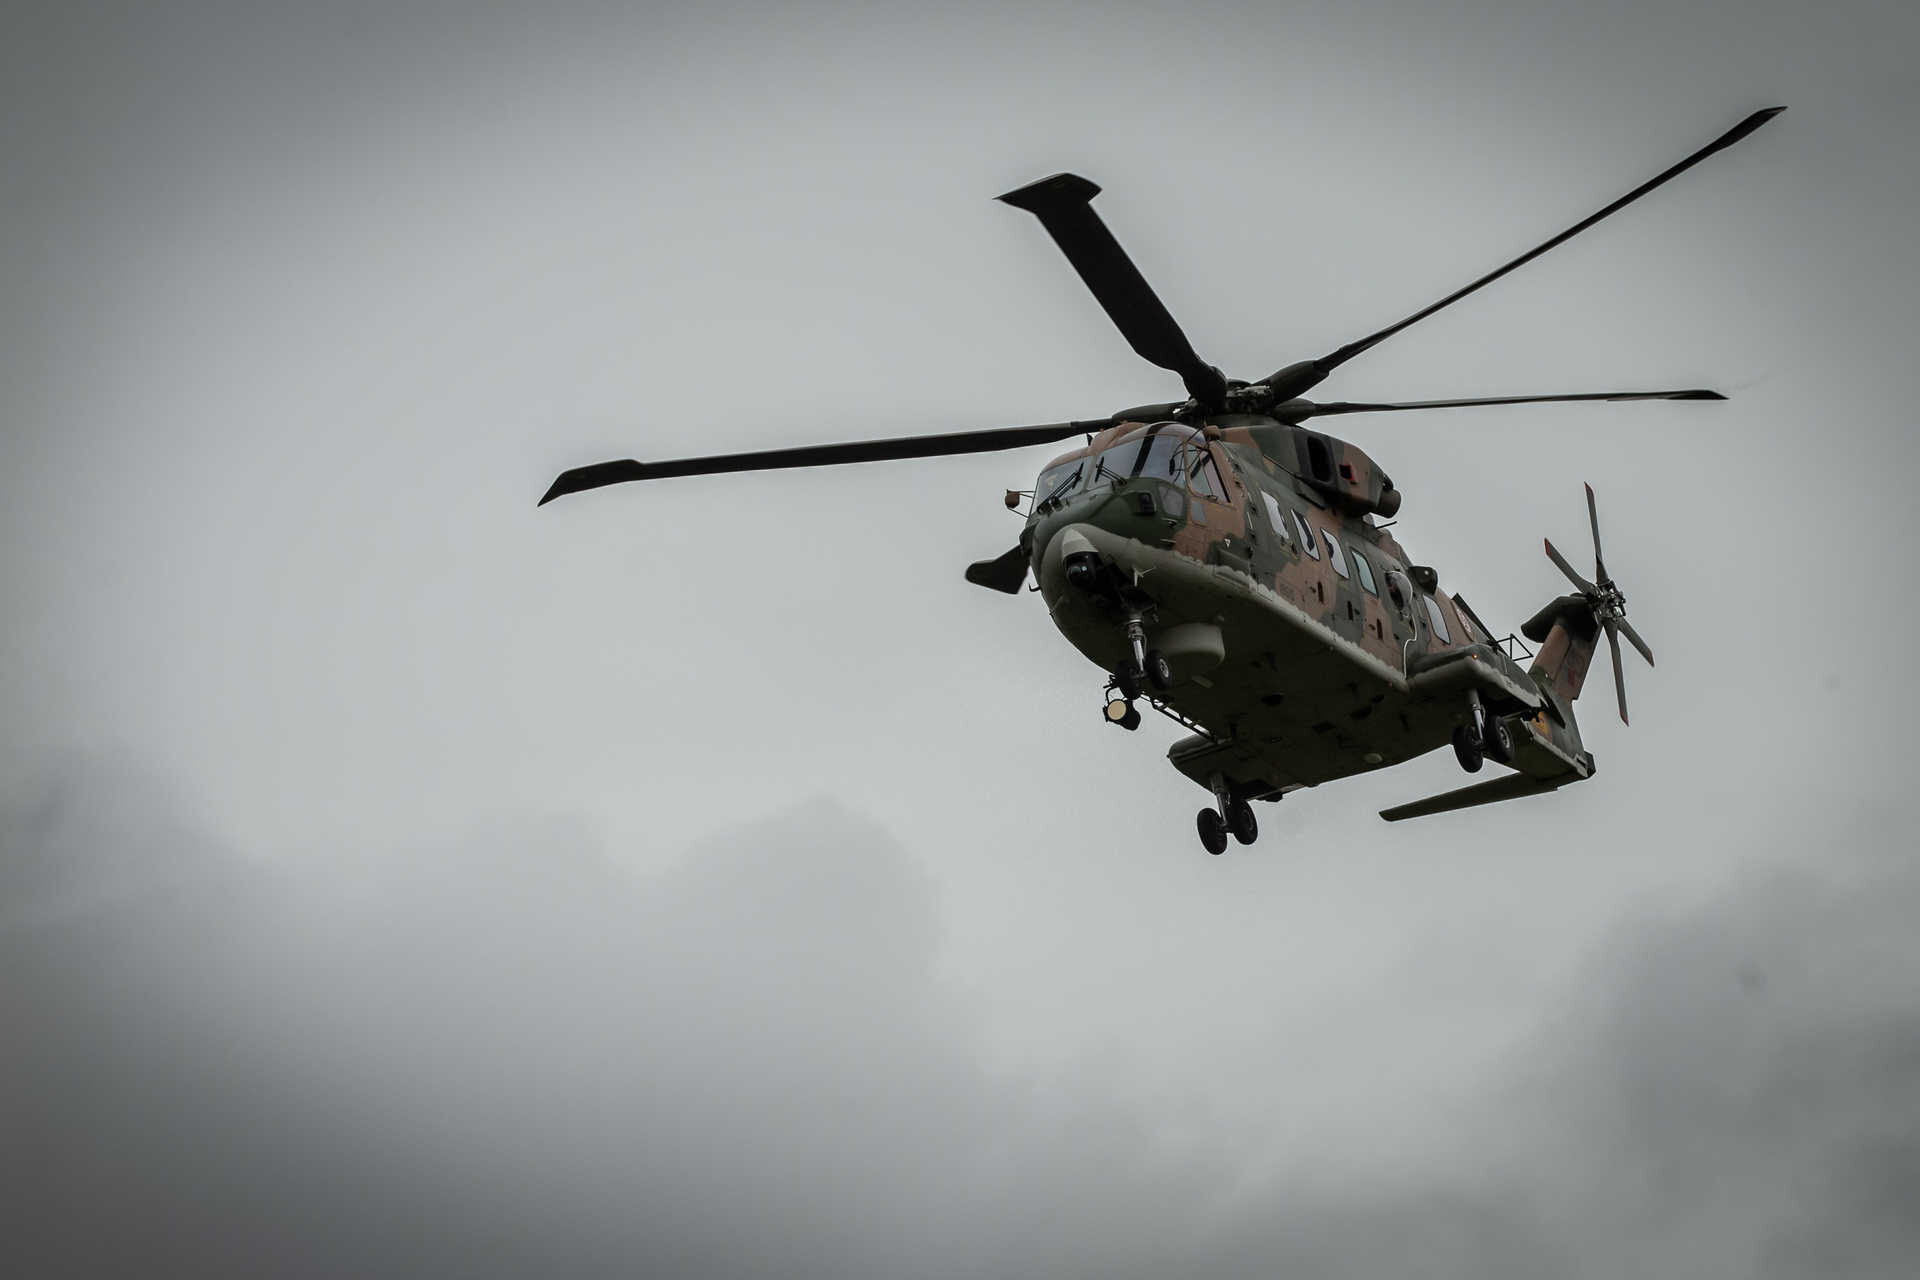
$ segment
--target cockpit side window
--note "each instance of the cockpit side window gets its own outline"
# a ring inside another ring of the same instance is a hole
[[[1217,501],[1225,501],[1225,490],[1211,456],[1203,441],[1195,438],[1183,446],[1175,461],[1176,471],[1184,471],[1189,489],[1196,495]]]
[[[1451,644],[1451,638],[1443,612],[1434,598],[1423,594],[1422,597],[1434,634],[1442,644]]]

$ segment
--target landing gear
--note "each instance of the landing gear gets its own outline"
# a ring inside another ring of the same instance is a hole
[[[1462,768],[1469,773],[1478,772],[1484,758],[1503,764],[1510,764],[1513,757],[1513,739],[1511,731],[1504,721],[1485,715],[1477,733],[1474,727],[1464,725],[1455,729],[1452,741],[1456,756]]]
[[[1145,627],[1142,615],[1136,612],[1128,615],[1125,631],[1130,650],[1130,656],[1122,658],[1114,668],[1111,684],[1118,696],[1130,704],[1139,698],[1149,685],[1156,691],[1163,691],[1173,686],[1174,677],[1170,662],[1159,650],[1147,648]]]
[[[1510,730],[1503,720],[1489,715],[1482,738],[1482,745],[1485,756],[1497,763],[1510,764],[1513,757],[1513,738]]]
[[[1216,802],[1214,807],[1200,810],[1196,818],[1197,828],[1203,845],[1209,853],[1217,856],[1225,851],[1229,834],[1241,845],[1251,845],[1257,837],[1258,825],[1251,806],[1244,798],[1233,795],[1226,780],[1216,774],[1212,781]]]
[[[1157,690],[1166,690],[1172,686],[1174,678],[1170,663],[1159,650],[1147,648],[1144,621],[1139,613],[1131,613],[1126,624],[1126,634],[1131,651],[1131,658],[1123,661],[1116,676],[1129,673],[1136,685],[1135,697],[1138,691],[1137,685],[1142,676]]]
[[[1251,807],[1245,800],[1235,797],[1228,802],[1224,820],[1226,828],[1241,845],[1251,845],[1257,837],[1258,831],[1257,820]]]
[[[1104,710],[1104,718],[1109,722],[1129,731],[1136,729],[1141,722],[1141,715],[1131,702],[1121,698],[1114,698],[1106,703]]]
[[[1216,856],[1224,853],[1228,842],[1228,833],[1226,824],[1217,810],[1213,808],[1204,808],[1198,811],[1196,822],[1200,839],[1207,852]]]
[[[1487,710],[1476,692],[1469,691],[1469,722],[1455,729],[1452,740],[1456,756],[1463,770],[1470,773],[1478,772],[1484,759],[1491,759],[1500,764],[1511,764],[1514,744],[1512,732],[1504,721]]]
[[[1460,726],[1455,729],[1452,736],[1452,743],[1459,765],[1468,773],[1478,772],[1483,764],[1483,753],[1476,734],[1467,726]]]

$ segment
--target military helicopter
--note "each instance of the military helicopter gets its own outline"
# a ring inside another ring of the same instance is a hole
[[[1032,491],[1008,491],[1008,507],[1028,506],[1017,545],[964,571],[968,582],[1017,595],[1031,575],[1057,629],[1108,675],[1101,714],[1122,731],[1139,727],[1142,702],[1189,730],[1167,753],[1172,765],[1214,797],[1195,819],[1201,843],[1213,855],[1258,836],[1252,803],[1402,762],[1449,744],[1469,774],[1491,759],[1508,770],[1499,777],[1380,812],[1389,822],[1550,792],[1595,774],[1573,712],[1601,634],[1608,641],[1621,720],[1627,720],[1620,636],[1652,664],[1654,653],[1626,619],[1626,597],[1604,566],[1594,492],[1586,489],[1596,572],[1589,581],[1547,541],[1546,554],[1573,586],[1503,640],[1429,567],[1415,564],[1388,529],[1403,496],[1379,465],[1358,447],[1303,425],[1331,415],[1570,401],[1725,400],[1714,390],[1626,391],[1397,402],[1314,402],[1301,397],[1351,359],[1511,272],[1761,128],[1785,107],[1756,111],[1699,150],[1528,252],[1386,328],[1252,382],[1229,379],[1202,359],[1090,204],[1100,187],[1070,172],[1051,176],[997,198],[1036,216],[1138,355],[1183,379],[1187,399],[1125,409],[1103,418],[641,463],[627,458],[564,471],[539,501],[627,481],[987,452],[1086,437],[1042,469]]]

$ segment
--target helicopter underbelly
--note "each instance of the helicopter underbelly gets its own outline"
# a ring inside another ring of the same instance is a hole
[[[1399,763],[1447,744],[1463,702],[1431,696],[1385,659],[1306,613],[1299,605],[1233,567],[1210,565],[1084,524],[1051,538],[1036,576],[1056,626],[1089,659],[1109,672],[1130,656],[1123,609],[1110,598],[1069,585],[1061,563],[1072,548],[1090,546],[1115,567],[1128,595],[1151,606],[1146,625],[1150,648],[1164,636],[1175,679],[1172,687],[1154,696],[1205,732],[1175,747],[1174,764],[1203,785],[1215,771],[1252,790],[1284,791]],[[1216,631],[1218,646],[1179,642],[1197,631]]]

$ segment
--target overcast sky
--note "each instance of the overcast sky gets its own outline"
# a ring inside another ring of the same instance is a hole
[[[1906,1276],[1920,1268],[1920,885],[1909,827],[1915,391],[1920,20],[1900,4],[1412,5],[1255,5],[117,6],[65,4],[16,13],[0,52],[0,384],[7,459],[0,469],[0,1247],[57,1270],[284,1274]],[[990,197],[1062,168],[1103,184],[1099,208],[1207,359],[1249,379],[1381,327],[1580,218],[1764,105],[1788,114],[1601,227],[1343,368],[1321,398],[1393,399],[1713,385],[1731,402],[1511,408],[1340,420],[1407,493],[1397,536],[1496,627],[1513,627],[1562,587],[1539,537],[1586,563],[1581,481],[1597,490],[1609,561],[1661,666],[1628,665],[1633,728],[1614,717],[1603,672],[1580,709],[1598,777],[1554,796],[1387,827],[1376,810],[1459,784],[1449,753],[1263,806],[1260,844],[1209,859],[1192,834],[1201,793],[1164,762],[1172,724],[1121,734],[1099,722],[1101,676],[1056,634],[1037,599],[982,592],[959,574],[1016,537],[1000,491],[1028,485],[1050,451],[628,486],[533,507],[557,471],[583,463],[1085,417],[1179,394],[1177,381],[1134,357],[1039,228]]]

